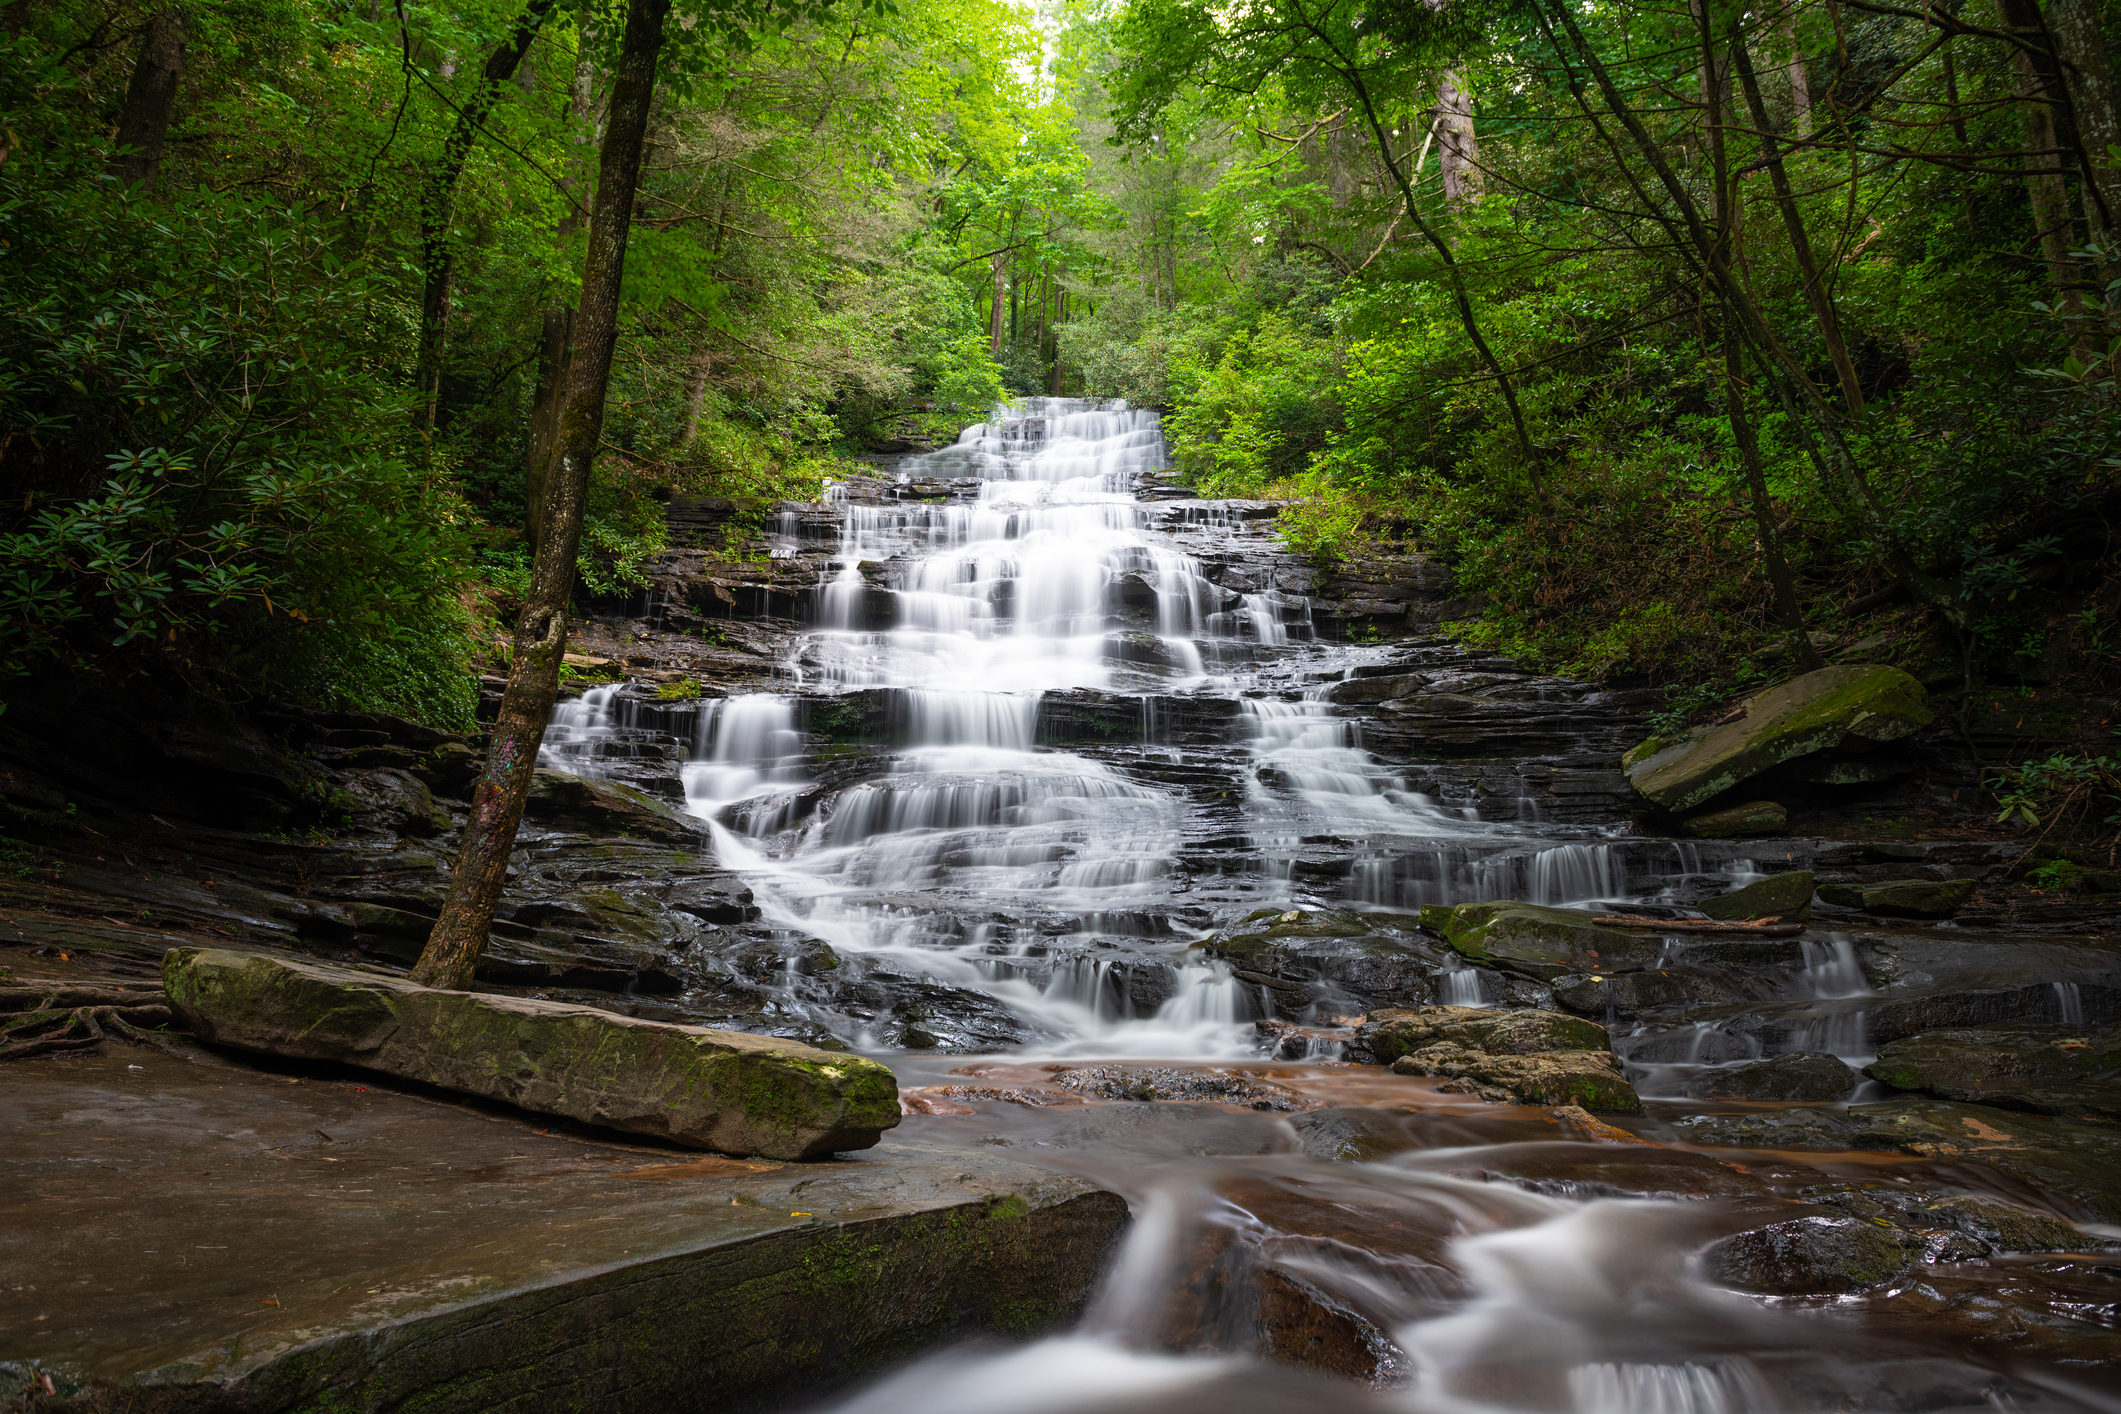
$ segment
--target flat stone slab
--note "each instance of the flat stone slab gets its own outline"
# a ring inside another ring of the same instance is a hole
[[[870,1147],[899,1120],[895,1077],[878,1062],[778,1038],[628,1017],[590,1007],[529,998],[431,989],[398,977],[279,955],[177,947],[166,954],[161,971],[171,1006],[200,1039],[285,1057],[342,1062],[593,1124],[726,1153],[797,1159]]]
[[[1075,1314],[1126,1217],[1124,1201],[1083,1181],[976,1153],[888,1144],[854,1159],[796,1164],[714,1157],[636,1143],[386,1081],[189,1064],[154,1052],[111,1046],[108,1054],[0,1066],[0,1405],[50,1376],[57,1396],[39,1407],[104,1414],[396,1410],[737,1411],[819,1391],[972,1330],[1028,1337]]]

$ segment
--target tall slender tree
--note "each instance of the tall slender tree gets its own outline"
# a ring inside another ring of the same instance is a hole
[[[591,467],[600,443],[609,377],[618,331],[620,290],[671,0],[629,0],[601,152],[561,428],[543,484],[544,507],[528,593],[515,630],[509,676],[486,765],[476,788],[447,898],[413,974],[415,981],[441,988],[466,988],[487,940],[533,779],[539,749],[557,694]]]

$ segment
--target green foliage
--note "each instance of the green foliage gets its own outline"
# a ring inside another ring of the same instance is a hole
[[[445,477],[405,456],[403,396],[377,369],[377,273],[345,252],[330,225],[309,215],[204,194],[176,214],[122,197],[95,177],[91,155],[55,140],[0,166],[0,239],[9,251],[0,286],[10,317],[0,329],[0,422],[12,447],[13,523],[0,538],[0,667],[17,674],[65,661],[144,657],[241,677],[351,705],[447,700],[442,663],[463,664],[461,616],[449,613],[464,560],[464,509]],[[33,77],[18,46],[7,88],[19,96]]]
[[[1984,782],[1999,804],[1998,822],[2028,828],[2043,827],[2043,837],[2096,836],[2121,830],[2121,758],[2082,751],[2058,753],[2019,764]]]

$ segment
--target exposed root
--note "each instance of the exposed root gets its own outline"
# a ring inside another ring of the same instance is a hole
[[[26,993],[42,1006],[0,1022],[0,1062],[96,1048],[110,1038],[157,1050],[193,1063],[222,1064],[218,1059],[149,1028],[173,1026],[176,1018],[158,991],[113,992],[106,989],[76,988]],[[113,1000],[68,1005],[76,994],[92,992]],[[9,989],[17,996],[25,995],[25,989]],[[0,995],[0,1003],[13,999]]]

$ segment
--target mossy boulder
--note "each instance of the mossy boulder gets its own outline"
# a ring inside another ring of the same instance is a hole
[[[1788,822],[1787,808],[1772,800],[1756,800],[1688,816],[1679,822],[1680,829],[1686,834],[1699,838],[1743,838],[1776,835],[1785,832]]]
[[[1776,917],[1794,921],[1807,916],[1814,888],[1813,871],[1804,870],[1774,875],[1734,891],[1707,899],[1697,905],[1700,911],[1712,920],[1747,920]]]
[[[809,1158],[873,1146],[899,1119],[895,1078],[882,1064],[777,1038],[635,1019],[579,1005],[424,988],[399,978],[272,955],[178,947],[163,957],[163,981],[173,1009],[203,1040],[286,1057],[340,1062],[624,1131],[658,1136],[694,1148],[785,1159]]]
[[[1886,916],[1929,918],[1948,917],[1964,904],[1977,888],[1977,881],[1969,879],[1939,881],[1919,879],[1903,879],[1872,883],[1823,885],[1818,890],[1818,897],[1829,903]]]
[[[1492,1054],[1532,1054],[1565,1050],[1611,1050],[1610,1036],[1604,1027],[1578,1017],[1538,1010],[1506,1011],[1455,1005],[1372,1012],[1358,1032],[1358,1044],[1385,1064],[1436,1042],[1449,1042]]]
[[[1513,901],[1423,907],[1422,925],[1446,940],[1455,951],[1470,959],[1549,980],[1568,973],[1637,970],[1655,966],[1664,949],[1655,937],[1597,926],[1589,913]]]
[[[1921,684],[1904,670],[1882,665],[1852,665],[1824,668],[1765,691],[1750,701],[1740,721],[1647,740],[1623,756],[1622,765],[1631,786],[1651,805],[1672,815],[1691,811],[1776,765],[1818,752],[1901,740],[1932,721]]]
[[[1624,1076],[1604,1028],[1583,1019],[1553,1012],[1441,1006],[1373,1012],[1358,1033],[1357,1046],[1391,1065],[1395,1074],[1441,1076],[1484,1098],[1520,1104],[1577,1105],[1594,1112],[1634,1112],[1640,1109],[1639,1098]]]
[[[2121,1026],[2092,1031],[2081,1026],[2051,1024],[1942,1029],[1888,1042],[1864,1073],[1900,1090],[1925,1092],[1943,1099],[2002,1105],[2037,1112],[2098,1119],[2121,1113]]]
[[[1741,1290],[1777,1296],[1830,1295],[1860,1292],[1903,1275],[1927,1257],[1923,1241],[1908,1232],[1836,1213],[1800,1217],[1735,1234],[1711,1245],[1703,1255],[1704,1270],[1714,1282]]]

